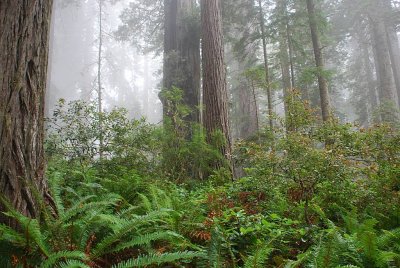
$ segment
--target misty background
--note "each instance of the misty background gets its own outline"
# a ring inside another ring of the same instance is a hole
[[[150,123],[159,123],[162,119],[162,106],[158,94],[161,88],[162,74],[162,40],[157,44],[147,44],[143,37],[129,36],[123,41],[116,34],[123,23],[121,16],[127,17],[126,9],[135,8],[135,1],[129,0],[102,1],[103,9],[101,14],[102,28],[101,79],[104,109],[109,110],[115,107],[125,107],[130,118],[146,117]],[[50,117],[60,98],[67,102],[75,100],[96,101],[98,92],[99,34],[100,17],[99,0],[55,0],[52,20],[46,116]],[[363,75],[361,43],[356,34],[352,35],[346,20],[353,11],[337,9],[332,1],[324,1],[324,8],[329,26],[326,30],[326,37],[328,45],[325,49],[326,67],[330,71],[329,87],[332,104],[338,118],[343,122],[368,121],[365,114],[366,109],[371,114],[374,107],[362,107],[365,102],[368,84]],[[230,111],[233,135],[235,136],[235,125],[240,124],[240,111],[235,111],[235,106],[241,96],[235,94],[235,87],[243,77],[239,74],[242,70],[236,61],[231,43],[226,41],[225,53],[228,76],[228,88],[230,92]],[[297,87],[308,90],[309,100],[317,106],[318,100],[317,86],[314,79],[309,77],[308,68],[298,65]],[[280,80],[279,53],[279,45],[271,41],[268,46],[273,81]],[[253,66],[262,63],[262,43],[258,40],[246,52],[248,62],[252,61]],[[277,82],[273,85],[274,112],[283,117],[284,112],[282,88]],[[266,125],[267,103],[265,92],[257,88],[257,97],[261,123]],[[229,24],[229,20],[235,20],[235,15],[229,15],[230,0],[224,2],[225,11],[224,26],[231,35],[238,35],[234,28],[236,22]],[[272,0],[271,5],[265,7],[267,24],[273,24],[273,11],[275,7]],[[302,54],[311,54],[312,50],[309,44],[297,44]],[[257,26],[257,15],[253,21],[246,22],[244,25],[254,30]],[[400,8],[400,2],[393,1],[394,8]],[[138,44],[142,44],[146,49],[138,49]],[[370,48],[367,57],[372,58],[372,52]],[[143,26],[138,24],[136,31],[140,31]],[[373,74],[372,80],[377,80],[376,73]],[[232,36],[227,35],[225,39],[230,40]],[[128,40],[135,40],[135,46]],[[147,36],[149,40],[157,39]],[[305,61],[304,65],[313,63]],[[142,16],[152,16],[150,13]],[[400,36],[398,29],[396,35]],[[153,45],[153,49],[147,49]],[[231,1],[236,3],[241,1]]]
[[[47,116],[51,116],[54,109],[59,99],[64,99],[67,103],[74,100],[95,101],[97,97],[97,92],[99,37],[99,2],[95,0],[81,0],[77,1],[55,0],[51,31],[48,90],[47,95]],[[116,106],[126,108],[130,118],[146,117],[150,123],[158,123],[161,119],[162,107],[158,97],[159,85],[161,78],[160,73],[162,58],[154,53],[141,53],[127,42],[117,41],[114,33],[121,23],[120,18],[123,8],[129,5],[130,0],[122,0],[120,1],[104,1],[102,15],[102,35],[103,41],[101,74],[104,109],[109,110]]]

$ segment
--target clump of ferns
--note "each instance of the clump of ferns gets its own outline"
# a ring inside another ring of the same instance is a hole
[[[400,228],[389,231],[378,232],[375,228],[377,221],[372,218],[359,222],[355,213],[350,213],[344,217],[345,229],[340,228],[326,218],[325,220],[327,227],[320,232],[319,238],[314,245],[307,251],[298,255],[296,261],[289,261],[285,267],[287,268],[303,266],[316,268],[321,267],[328,268],[333,267],[338,268],[342,267],[355,268],[372,267],[385,268],[400,267]]]
[[[16,220],[20,227],[17,231],[5,225],[0,225],[0,248],[2,257],[0,261],[0,267],[139,267],[204,257],[200,250],[186,251],[192,247],[185,238],[170,230],[168,223],[173,212],[171,209],[161,209],[142,214],[136,212],[138,208],[125,203],[120,196],[108,193],[101,196],[92,195],[79,198],[79,194],[74,193],[77,199],[68,207],[64,207],[59,184],[53,182],[52,187],[53,197],[56,204],[58,214],[55,218],[44,208],[41,219],[31,219],[14,210],[6,200],[2,200],[8,209],[7,216]]]

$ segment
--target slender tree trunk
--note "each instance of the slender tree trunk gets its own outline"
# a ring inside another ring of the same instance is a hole
[[[228,97],[227,90],[226,73],[224,61],[224,50],[220,4],[220,0],[201,0],[201,7],[202,43],[203,78],[203,95],[204,113],[203,117],[205,129],[207,133],[208,139],[211,142],[213,134],[217,131],[221,131],[225,138],[226,142],[220,149],[222,153],[231,165],[231,140],[229,131],[228,110]],[[222,163],[216,163],[217,167]]]
[[[267,49],[266,36],[264,18],[264,14],[261,0],[258,0],[259,8],[259,20],[261,31],[261,36],[263,48],[263,56],[264,60],[265,76],[266,88],[267,94],[268,104],[269,126],[271,131],[273,131],[273,113],[272,96],[270,83],[269,72],[268,56]]]
[[[103,120],[102,116],[103,108],[102,104],[103,100],[102,93],[102,76],[101,78],[102,72],[101,73],[102,65],[102,59],[103,37],[103,32],[102,34],[103,29],[102,24],[103,26],[103,17],[102,13],[103,9],[103,0],[98,0],[99,10],[99,31],[98,35],[99,41],[98,39],[99,44],[98,49],[98,61],[97,76],[98,104],[99,126],[99,156],[101,161],[103,158],[104,141],[103,132]]]
[[[49,195],[47,182],[44,177],[45,165],[43,142],[44,136],[44,110],[46,79],[48,60],[49,33],[52,5],[52,0],[25,1],[21,0],[1,0],[0,5],[0,137],[0,189],[2,196],[8,199],[13,207],[27,216],[32,218],[40,216],[40,202],[36,199],[36,195],[42,196],[45,203],[54,207],[54,203]],[[15,227],[17,225],[0,213],[0,222],[8,224]],[[0,205],[0,211],[4,211],[4,206]]]
[[[323,72],[325,68],[320,39],[318,27],[317,15],[316,13],[314,0],[307,0],[307,7],[309,19],[309,23],[311,34],[316,65],[318,69],[318,73],[317,74],[319,87],[320,97],[322,116],[323,121],[326,122],[330,120],[331,116],[331,111],[327,80],[324,76]]]
[[[279,13],[281,17],[285,19],[280,22],[278,27],[279,35],[279,45],[280,61],[282,77],[283,92],[284,102],[284,106],[286,122],[285,123],[287,132],[292,130],[290,119],[289,110],[287,99],[288,97],[288,91],[290,91],[292,85],[291,82],[290,66],[288,48],[288,39],[287,31],[288,33],[286,18],[286,0],[282,0],[277,3],[277,8]]]
[[[251,84],[251,85],[253,101],[253,105],[255,109],[255,119],[256,127],[255,125],[256,131],[259,131],[259,116],[257,100],[256,89],[253,81]]]
[[[180,88],[183,92],[183,104],[187,105],[192,111],[185,119],[188,123],[200,121],[199,113],[200,95],[200,44],[199,27],[198,23],[193,16],[194,9],[196,4],[194,0],[164,0],[165,23],[164,42],[164,73],[163,86],[164,90],[168,90],[174,87]],[[167,101],[163,100],[164,117],[169,117],[171,113]]]
[[[289,21],[288,19],[287,22],[287,36],[289,52],[290,71],[291,73],[291,83],[292,89],[295,89],[296,86],[295,79],[294,60],[293,57],[293,48],[292,39],[291,35],[292,35],[290,26]]]

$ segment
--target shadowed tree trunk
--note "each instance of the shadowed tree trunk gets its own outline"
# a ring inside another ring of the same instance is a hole
[[[263,50],[263,54],[265,73],[265,79],[267,95],[268,103],[268,104],[269,126],[271,131],[273,131],[273,113],[272,96],[270,83],[270,79],[268,57],[266,40],[266,36],[264,18],[264,14],[261,0],[258,0],[259,14],[259,22],[261,30],[261,35]]]
[[[102,79],[102,65],[103,35],[103,0],[98,0],[99,12],[98,21],[99,19],[98,46],[98,51],[97,74],[97,99],[99,122],[99,157],[101,161],[103,158],[104,139],[103,134],[103,118],[102,114],[103,110],[103,104],[102,106],[103,101],[102,92],[103,94]]]
[[[166,91],[174,86],[183,90],[183,104],[187,105],[192,111],[185,119],[189,122],[199,122],[199,114],[198,107],[200,103],[200,44],[199,27],[198,22],[193,14],[196,6],[195,0],[164,0],[165,21],[164,38],[164,70],[163,87]],[[169,106],[163,99],[164,116],[170,116]]]
[[[204,114],[203,119],[209,142],[215,131],[221,131],[225,137],[226,143],[219,148],[229,163],[231,163],[231,140],[229,131],[228,110],[228,98],[227,91],[226,72],[224,62],[224,50],[221,15],[220,4],[220,0],[201,0],[202,43],[203,77],[203,94]],[[216,166],[220,166],[222,163],[216,163]]]
[[[371,5],[370,15],[370,19],[373,43],[374,48],[373,50],[375,54],[374,56],[376,69],[378,80],[379,87],[378,88],[380,104],[382,105],[386,105],[390,103],[396,102],[395,93],[395,86],[392,67],[390,57],[390,51],[388,42],[388,38],[386,30],[385,22],[383,16],[383,6],[382,2],[378,1]],[[390,114],[385,113],[381,115],[383,121],[391,121]]]
[[[47,66],[48,62],[48,41],[52,4],[52,0],[38,0],[34,1],[14,0],[1,0],[0,5],[0,49],[1,53],[0,60],[0,189],[2,196],[10,200],[12,206],[27,216],[34,218],[40,214],[40,205],[35,195],[42,195],[46,204],[53,204],[44,175],[45,169],[45,164],[43,144],[44,134],[44,108]],[[16,225],[0,213],[0,222],[14,226]],[[1,211],[4,211],[4,206],[0,206]]]
[[[328,88],[328,84],[326,79],[324,76],[323,72],[325,68],[320,39],[318,27],[317,15],[316,13],[314,0],[307,0],[307,7],[309,19],[309,23],[311,34],[314,53],[316,66],[318,70],[317,71],[317,75],[319,87],[320,97],[322,116],[323,121],[325,122],[329,121],[331,116],[330,113],[330,102]]]
[[[288,102],[287,101],[288,93],[291,89],[292,85],[291,78],[291,67],[292,65],[289,60],[290,55],[289,54],[290,49],[289,48],[289,42],[288,28],[287,30],[288,25],[286,17],[287,15],[287,11],[286,0],[280,0],[277,4],[277,8],[282,20],[279,24],[279,45],[280,61],[282,77],[282,81],[284,102],[284,106],[286,122],[285,123],[287,131],[293,131],[292,125],[293,125],[290,121],[289,111],[289,107],[287,107]]]
[[[371,64],[370,55],[367,42],[368,41],[364,40],[363,41],[360,48],[362,52],[365,76],[366,80],[369,99],[369,108],[370,106],[369,112],[370,116],[369,117],[371,118],[373,114],[373,110],[377,108],[378,106],[378,101],[376,91],[376,85],[374,79],[373,80],[374,75],[373,70]]]
[[[399,40],[397,34],[395,23],[391,18],[393,17],[393,9],[391,5],[391,0],[383,0],[383,4],[385,9],[385,13],[384,14],[388,44],[389,51],[394,80],[396,88],[398,100],[397,101],[400,108],[400,49]]]

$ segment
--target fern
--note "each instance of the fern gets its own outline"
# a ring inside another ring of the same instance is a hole
[[[12,210],[4,214],[17,220],[21,227],[21,228],[25,235],[24,240],[25,238],[25,247],[29,248],[37,246],[45,256],[49,256],[50,252],[49,246],[47,244],[45,240],[45,236],[42,234],[39,223],[36,219],[31,219],[13,210]]]
[[[40,266],[40,268],[50,268],[55,267],[55,264],[61,259],[65,260],[65,259],[69,260],[70,259],[81,260],[85,260],[87,259],[86,255],[82,252],[78,251],[59,251],[61,252],[57,252],[50,255],[47,260],[44,261]]]
[[[58,267],[61,268],[90,268],[90,266],[89,266],[83,262],[78,260],[69,260],[62,263],[60,263]]]
[[[108,208],[111,207],[115,206],[120,200],[121,202],[121,197],[117,195],[107,195],[100,201],[99,201],[87,203],[84,202],[96,196],[90,196],[86,197],[78,202],[72,207],[66,211],[62,216],[61,214],[61,221],[66,222],[70,220],[80,214],[86,213],[87,211],[94,210],[97,212],[99,212],[103,211]]]
[[[205,258],[205,255],[203,253],[199,252],[184,251],[184,252],[165,253],[161,254],[157,254],[143,255],[136,258],[125,261],[111,267],[114,268],[123,268],[140,267],[144,267],[155,264],[159,265],[168,263],[172,263],[179,260],[188,260],[193,259],[198,257],[201,258]]]
[[[246,262],[245,260],[244,268],[261,268],[265,267],[265,263],[269,258],[270,254],[272,253],[274,249],[268,244],[257,249],[253,255],[247,258]]]
[[[9,242],[16,246],[23,247],[27,246],[26,245],[26,241],[25,237],[21,234],[17,232],[13,229],[5,225],[1,224],[0,227],[0,240],[3,241]]]
[[[107,236],[99,243],[97,245],[93,252],[92,251],[93,256],[97,257],[102,255],[106,253],[108,248],[114,244],[121,241],[119,240],[131,232],[136,229],[141,225],[151,223],[159,220],[161,216],[166,215],[164,214],[168,211],[165,210],[161,211],[155,211],[143,216],[138,216],[128,221],[121,221],[114,229],[114,233]]]
[[[150,243],[151,242],[159,240],[168,240],[175,239],[180,238],[178,239],[183,239],[183,237],[175,233],[167,231],[163,232],[159,232],[142,235],[135,238],[131,241],[121,243],[114,248],[116,249],[111,250],[110,253],[113,253],[137,246],[146,245]]]
[[[52,175],[51,179],[49,179],[49,187],[58,212],[59,213],[63,214],[65,209],[64,206],[61,195],[62,188],[61,185],[62,178],[62,174],[58,172],[54,172]]]

